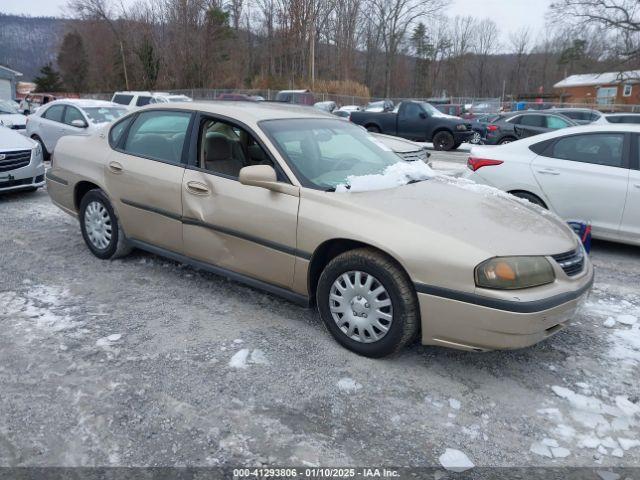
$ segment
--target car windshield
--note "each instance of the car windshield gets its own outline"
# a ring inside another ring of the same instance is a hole
[[[15,103],[8,101],[0,101],[0,114],[16,114],[20,113]]]
[[[399,162],[399,157],[390,149],[358,126],[335,119],[288,119],[263,121],[259,124],[271,139],[305,186],[325,190],[332,190],[339,185],[348,184],[348,177],[379,174],[388,167]]]
[[[126,113],[127,113],[127,109],[119,107],[86,107],[82,109],[85,110],[84,111],[91,121],[91,122],[95,124],[111,122],[121,117]]]

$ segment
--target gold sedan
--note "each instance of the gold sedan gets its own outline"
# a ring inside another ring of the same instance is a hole
[[[135,247],[229,277],[306,305],[316,305],[328,330],[344,347],[365,356],[380,357],[393,353],[419,336],[422,343],[477,351],[526,347],[550,336],[566,326],[593,283],[593,268],[579,241],[570,228],[553,215],[542,213],[534,206],[479,187],[430,174],[424,162],[404,162],[382,142],[359,127],[309,108],[244,102],[210,102],[147,107],[132,113],[91,136],[65,137],[58,144],[46,181],[53,203],[78,218],[89,251],[101,259],[117,258]]]

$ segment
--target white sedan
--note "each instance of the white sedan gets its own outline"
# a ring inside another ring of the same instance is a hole
[[[494,147],[473,147],[468,160],[468,169],[463,176],[476,182],[496,187],[549,209],[566,220],[591,221],[593,237],[597,238],[640,245],[640,125],[611,125],[591,125],[564,129],[528,138],[502,146]]]
[[[66,135],[87,135],[101,128],[104,124],[109,123],[119,118],[129,111],[121,105],[106,101],[79,99],[57,100],[39,108],[37,112],[27,117],[27,123],[26,132],[27,136],[40,143],[46,160],[54,150],[55,146],[60,138]]]

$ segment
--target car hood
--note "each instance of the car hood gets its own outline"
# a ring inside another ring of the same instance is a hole
[[[0,120],[5,126],[18,125],[26,125],[26,116],[20,114],[4,113],[0,113]]]
[[[16,131],[0,125],[0,150],[5,151],[17,150],[32,149],[37,143],[33,140],[20,134]]]
[[[383,134],[375,133],[368,133],[380,141],[397,153],[405,153],[419,151],[425,147],[417,143],[398,137]]]
[[[496,189],[461,179],[439,176],[428,180],[391,189],[349,193],[334,193],[336,200],[354,207],[367,217],[389,225],[396,225],[399,219],[407,228],[403,230],[403,235],[420,235],[420,230],[430,230],[440,241],[469,244],[469,248],[481,250],[484,257],[519,255],[549,255],[567,252],[577,247],[578,239],[568,225],[552,213]],[[418,243],[423,238],[415,238]]]

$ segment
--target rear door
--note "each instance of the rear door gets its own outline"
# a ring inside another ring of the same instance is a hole
[[[533,173],[546,197],[550,207],[565,220],[580,220],[592,222],[593,232],[601,237],[615,239],[618,234],[626,199],[629,176],[628,159],[629,139],[626,134],[618,132],[569,135],[561,137],[546,148],[542,155],[537,156],[532,163]]]
[[[536,114],[525,114],[520,117],[518,124],[514,128],[518,138],[524,138],[540,134],[548,131],[544,115]]]
[[[131,239],[147,243],[177,253],[182,253],[182,180],[185,170],[183,161],[186,157],[186,139],[190,133],[192,113],[178,110],[149,110],[126,118],[115,124],[110,131],[110,140],[113,150],[105,167],[105,178],[108,193],[116,207],[125,231]]]
[[[629,176],[629,180],[627,196],[620,232],[621,239],[640,245],[640,135],[633,133],[631,143],[631,158]]]

